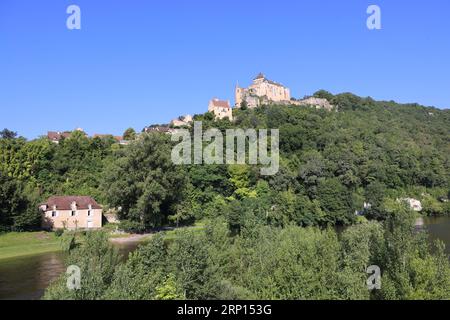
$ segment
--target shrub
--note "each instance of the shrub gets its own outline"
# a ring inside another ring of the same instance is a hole
[[[56,229],[55,232],[54,231],[56,237],[61,237],[64,233],[64,229]]]
[[[69,252],[77,247],[76,237],[75,233],[69,232],[68,233],[64,233],[61,238],[61,249],[66,252]]]
[[[128,220],[123,220],[119,225],[119,229],[125,232],[130,233],[141,233],[145,231],[145,228],[143,224],[141,223]]]

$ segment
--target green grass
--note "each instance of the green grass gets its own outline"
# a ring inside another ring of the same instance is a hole
[[[61,250],[60,243],[60,239],[56,237],[54,233],[42,232],[26,232],[20,233],[12,232],[8,233],[0,234],[0,260],[3,259],[12,258],[22,256],[32,255],[50,252],[55,252]]]
[[[197,227],[205,227],[209,222],[209,220],[207,219],[203,219],[201,220],[195,221],[194,226]]]
[[[187,230],[192,231],[190,232],[199,233],[204,231],[206,225],[205,223],[201,223],[197,224],[197,223],[193,226],[187,227],[183,227],[181,228],[168,231],[165,231],[164,234],[164,240],[168,241],[172,241],[178,237],[179,237],[179,235],[180,231]]]
[[[103,223],[102,229],[103,231],[108,232],[114,232],[117,228],[119,225],[120,224],[112,223],[105,223],[104,225]]]

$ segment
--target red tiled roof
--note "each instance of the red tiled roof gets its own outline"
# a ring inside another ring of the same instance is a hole
[[[219,100],[217,99],[213,99],[212,102],[215,107],[228,108],[230,108],[230,105],[228,101]]]
[[[48,139],[53,140],[58,140],[60,135],[59,133],[55,132],[50,132],[50,130],[47,134]]]
[[[47,134],[48,139],[52,140],[53,141],[58,141],[62,139],[62,138],[66,138],[70,137],[71,133],[72,132],[57,132],[49,131]]]
[[[74,201],[76,204],[78,209],[82,210],[89,209],[89,205],[91,205],[92,209],[103,209],[92,197],[86,196],[53,196],[48,199],[46,203],[43,204],[47,206],[47,208],[52,209],[55,205],[57,210],[71,210],[71,205]]]
[[[254,79],[255,80],[262,79],[266,82],[270,83],[270,84],[285,88],[285,86],[281,84],[271,80],[267,79],[263,73],[259,73]]]

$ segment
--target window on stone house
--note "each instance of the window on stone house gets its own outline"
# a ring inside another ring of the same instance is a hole
[[[71,212],[71,217],[72,217],[76,216],[76,212],[77,211],[73,210]]]
[[[57,216],[57,212],[56,211],[52,211],[52,217],[56,217]]]

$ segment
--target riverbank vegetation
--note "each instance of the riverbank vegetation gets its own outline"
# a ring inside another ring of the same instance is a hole
[[[410,213],[400,206],[383,223],[374,221],[352,226],[339,235],[334,230],[315,227],[303,228],[293,225],[280,228],[266,225],[256,216],[247,216],[239,232],[235,232],[223,218],[215,219],[205,229],[179,231],[168,240],[163,234],[154,235],[148,244],[142,245],[123,263],[103,232],[88,234],[86,243],[71,251],[66,264],[79,266],[81,271],[81,286],[79,290],[67,290],[67,275],[63,275],[47,289],[44,299],[144,299],[148,300],[183,299],[359,299],[450,299],[450,264],[444,252],[442,243],[428,244],[426,232],[416,232]],[[381,268],[381,288],[377,290],[367,290],[367,268],[371,264]]]
[[[57,230],[54,232],[36,231],[28,232],[6,232],[0,233],[0,260],[29,256],[37,255],[50,252],[65,252],[69,251],[75,246],[85,242],[87,231],[79,230],[80,231]],[[137,235],[126,233],[115,234],[111,232],[112,227],[101,230],[107,235],[110,242],[115,243],[133,243],[137,244],[146,242],[153,234]]]

